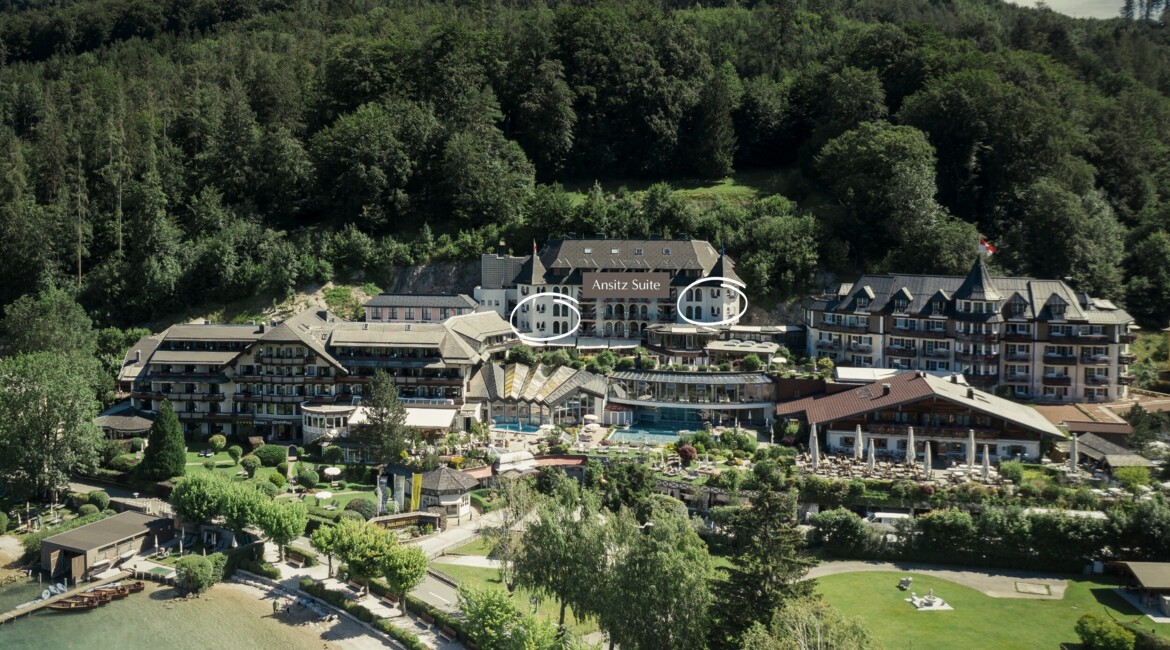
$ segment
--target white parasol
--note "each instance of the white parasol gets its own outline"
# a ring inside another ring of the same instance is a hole
[[[975,464],[976,451],[975,448],[975,434],[973,429],[969,429],[969,438],[967,448],[967,464],[969,468],[973,468]]]
[[[928,480],[932,475],[932,446],[929,441],[924,444],[924,449],[925,453],[924,458],[924,472]]]
[[[862,460],[863,456],[863,452],[862,429],[860,423],[856,426],[854,446],[854,460]]]
[[[817,437],[816,425],[814,424],[810,426],[809,448],[811,459],[811,467],[814,472],[818,469],[819,463],[819,445]]]
[[[875,468],[875,447],[874,440],[871,436],[869,440],[869,445],[867,467],[867,473],[872,474]]]
[[[905,460],[908,464],[913,463],[916,459],[916,453],[913,427],[908,427],[908,436]]]

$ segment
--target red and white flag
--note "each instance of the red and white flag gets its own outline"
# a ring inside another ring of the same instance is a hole
[[[979,253],[985,253],[989,255],[996,253],[997,249],[985,239],[981,238],[979,242]]]

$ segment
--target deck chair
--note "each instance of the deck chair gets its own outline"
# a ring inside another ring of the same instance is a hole
[[[901,590],[906,591],[911,587],[912,583],[912,577],[906,577],[899,580],[898,587]]]

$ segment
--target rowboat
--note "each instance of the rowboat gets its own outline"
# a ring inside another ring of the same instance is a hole
[[[130,593],[137,593],[141,592],[145,589],[145,585],[142,581],[137,581],[126,586]]]
[[[90,599],[66,599],[45,606],[50,610],[61,611],[78,611],[94,609],[100,605],[97,601]]]

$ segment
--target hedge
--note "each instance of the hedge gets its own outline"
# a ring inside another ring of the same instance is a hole
[[[262,557],[263,549],[263,542],[258,541],[231,549],[223,552],[227,559],[224,569],[224,579],[228,578],[232,576],[238,568],[243,568],[251,571],[244,564],[257,560]]]
[[[259,447],[252,452],[261,462],[266,467],[275,467],[283,462],[287,462],[288,456],[286,446],[265,444]]]
[[[309,567],[315,566],[319,564],[319,559],[315,553],[291,546],[285,546],[284,549],[285,557],[289,557],[293,555],[304,559],[304,566]]]
[[[378,629],[390,636],[401,643],[409,650],[429,650],[429,646],[422,642],[417,635],[412,632],[395,627],[389,619],[377,619],[373,625]]]
[[[239,564],[239,568],[273,580],[278,580],[282,577],[279,568],[278,568],[267,562],[258,561],[253,559],[245,561]]]

